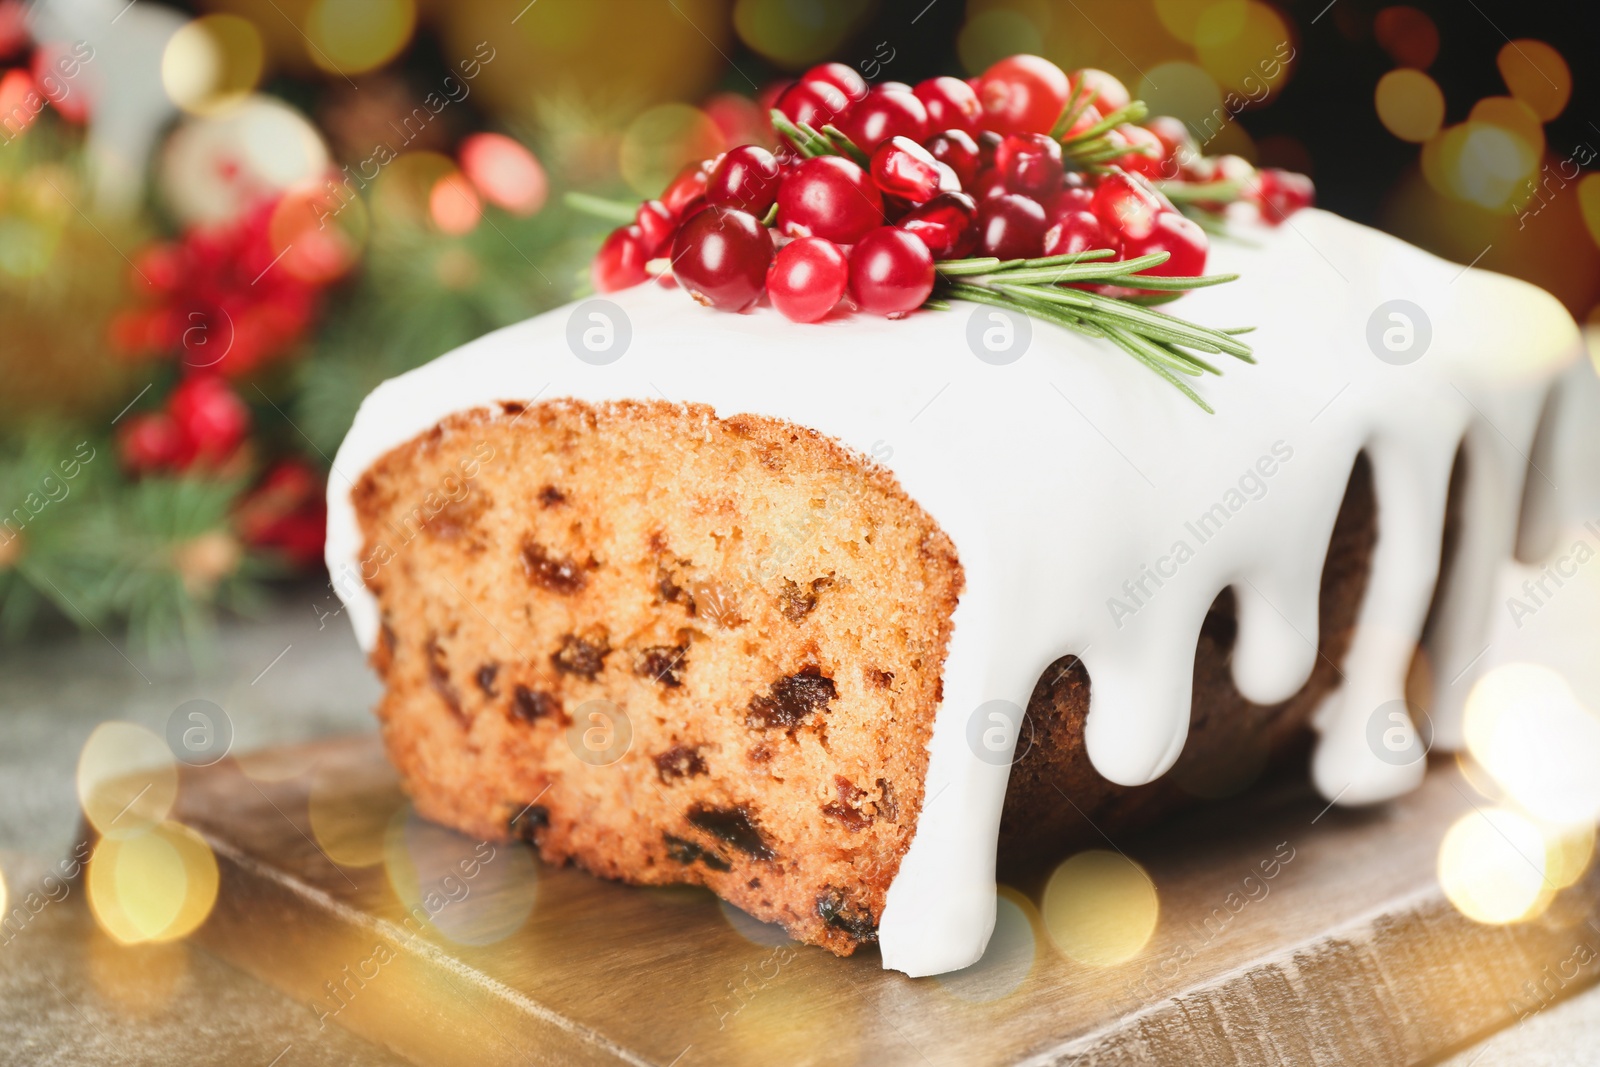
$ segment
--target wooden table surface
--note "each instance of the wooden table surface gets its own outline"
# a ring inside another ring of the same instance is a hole
[[[1526,988],[1586,943],[1600,950],[1600,871],[1593,869],[1534,922],[1489,927],[1466,920],[1442,897],[1434,872],[1443,831],[1475,803],[1453,762],[1437,761],[1421,791],[1372,812],[1328,811],[1319,799],[1291,788],[1194,813],[1152,836],[1117,843],[1147,869],[1159,893],[1160,922],[1142,953],[1122,965],[1091,969],[1055,950],[1035,910],[1038,886],[1004,890],[999,931],[984,962],[957,975],[915,980],[881,970],[875,950],[841,960],[731,911],[702,890],[631,888],[537,863],[524,846],[475,842],[423,822],[410,812],[374,739],[331,740],[187,773],[176,813],[211,842],[223,869],[218,904],[197,938],[209,950],[282,990],[328,1025],[343,1026],[418,1063],[849,1064],[1416,1063],[1436,1059],[1514,1022]],[[1264,860],[1287,856],[1266,894],[1231,912],[1224,902]],[[1561,992],[1570,996],[1600,974],[1589,966]]]

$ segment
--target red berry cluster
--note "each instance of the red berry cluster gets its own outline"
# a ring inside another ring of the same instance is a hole
[[[186,368],[211,370],[231,377],[249,374],[265,363],[285,355],[304,334],[312,320],[321,287],[279,263],[283,252],[269,231],[277,201],[267,201],[227,225],[191,228],[179,241],[158,243],[137,254],[131,284],[148,302],[119,314],[110,325],[112,346],[130,357],[177,357]]]
[[[1301,175],[1253,168],[1239,157],[1204,158],[1179,121],[1160,117],[1140,126],[1115,120],[1131,103],[1127,89],[1111,75],[1091,69],[1068,74],[1040,56],[1017,55],[999,61],[976,79],[937,77],[915,85],[887,81],[871,87],[851,68],[834,62],[813,68],[776,97],[775,108],[795,129],[825,131],[841,154],[819,154],[785,138],[775,152],[749,143],[684,169],[658,198],[641,204],[633,222],[610,233],[591,265],[595,289],[605,293],[646,281],[651,260],[669,259],[672,277],[702,303],[734,312],[748,309],[764,295],[788,318],[811,323],[831,313],[845,296],[859,310],[898,318],[921,306],[934,290],[936,261],[985,256],[1011,261],[1109,248],[1120,261],[1165,251],[1171,258],[1144,274],[1187,278],[1203,274],[1209,246],[1205,232],[1150,183],[1157,180],[1235,188],[1273,224],[1312,201],[1311,183]],[[1092,136],[1107,157],[1092,166],[1079,165],[1070,148]],[[1197,203],[1220,211],[1222,203]]]
[[[201,373],[188,376],[173,389],[163,410],[130,415],[120,429],[119,442],[123,465],[132,473],[186,470],[196,466],[212,468],[221,466],[236,453],[250,426],[250,411],[220,376],[212,373]]]

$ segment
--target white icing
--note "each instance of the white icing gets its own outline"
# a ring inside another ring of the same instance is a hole
[[[1380,534],[1358,632],[1342,669],[1345,682],[1318,711],[1315,780],[1326,796],[1351,804],[1386,799],[1414,785],[1423,768],[1384,763],[1367,744],[1373,711],[1398,698],[1434,585],[1449,467],[1464,434],[1474,462],[1461,548],[1433,656],[1445,692],[1435,717],[1441,738],[1459,738],[1454,711],[1471,680],[1489,574],[1509,551],[1529,444],[1548,381],[1579,350],[1575,325],[1552,296],[1521,282],[1461,267],[1324,212],[1305,211],[1280,230],[1247,229],[1245,242],[1217,241],[1210,269],[1241,273],[1241,281],[1187,295],[1174,310],[1211,326],[1253,325],[1257,367],[1226,361],[1223,378],[1198,383],[1217,413],[1209,416],[1118,349],[1036,322],[1028,351],[1009,366],[980,362],[964,341],[971,305],[892,321],[863,316],[801,328],[768,309],[740,316],[704,310],[679,292],[648,285],[609,296],[631,319],[632,342],[618,362],[597,367],[576,359],[566,340],[570,307],[498,331],[378,388],[363,404],[330,479],[327,563],[365,646],[378,627],[375,603],[354,578],[361,541],[347,489],[372,461],[450,413],[496,400],[660,398],[710,403],[722,417],[748,411],[796,421],[882,459],[953,540],[966,570],[930,750],[925,799],[913,842],[891,887],[878,930],[884,966],[920,976],[964,967],[980,957],[994,922],[994,853],[1009,768],[980,761],[968,745],[968,721],[984,702],[1003,699],[1023,708],[1042,669],[1062,654],[1080,655],[1093,681],[1086,745],[1096,769],[1117,783],[1148,783],[1173,765],[1186,738],[1197,631],[1217,593],[1233,585],[1240,611],[1232,671],[1241,692],[1258,701],[1280,701],[1304,684],[1316,659],[1319,574],[1355,456],[1365,448],[1374,463]],[[1422,358],[1401,367],[1377,359],[1366,342],[1369,315],[1393,298],[1419,304],[1431,320],[1432,341]],[[1220,503],[1219,530],[1195,524]]]

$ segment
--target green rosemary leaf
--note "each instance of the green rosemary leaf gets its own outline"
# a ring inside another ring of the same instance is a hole
[[[1238,274],[1166,277],[1149,275],[1142,275],[1129,279],[1130,284],[1136,283],[1138,288],[1179,292],[1213,286],[1237,280]],[[1142,267],[1138,270],[1148,269]]]
[[[868,169],[870,165],[870,156],[853,142],[851,138],[832,124],[825,124],[820,131],[837,152],[847,157],[864,169]]]
[[[1088,101],[1084,94],[1085,84],[1081,80],[1073,88],[1049,134],[1051,138],[1059,141],[1088,105]]]
[[[1119,332],[1111,332],[1109,339],[1170,383],[1208,414],[1214,414],[1214,410],[1184,381],[1172,373],[1164,363],[1151,357]]]
[[[1072,136],[1062,140],[1064,152],[1070,150],[1073,146],[1082,145],[1097,139],[1116,127],[1126,123],[1136,123],[1148,116],[1148,108],[1142,100],[1134,100],[1128,105],[1114,111],[1099,122]],[[1124,154],[1131,149],[1123,147]]]
[[[1176,205],[1188,202],[1207,202],[1230,203],[1240,198],[1243,190],[1241,183],[1229,180],[1200,183],[1191,183],[1179,181],[1161,181],[1153,183],[1157,189]]]

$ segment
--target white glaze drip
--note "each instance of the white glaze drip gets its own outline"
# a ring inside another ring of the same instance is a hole
[[[602,368],[576,360],[565,342],[570,307],[497,332],[379,388],[363,405],[330,479],[328,565],[364,646],[378,630],[375,604],[354,576],[361,543],[347,489],[372,461],[450,413],[496,400],[668,398],[791,419],[881,458],[954,541],[966,570],[932,739],[924,809],[878,925],[884,966],[920,976],[963,967],[980,957],[994,921],[994,849],[1009,768],[980,761],[967,746],[967,721],[982,703],[1000,698],[1024,707],[1040,672],[1061,654],[1079,654],[1092,680],[1087,750],[1098,771],[1123,784],[1146,783],[1172,766],[1186,738],[1197,633],[1215,595],[1232,585],[1241,622],[1232,670],[1242,692],[1259,701],[1279,701],[1303,685],[1316,660],[1318,590],[1323,560],[1352,465],[1363,448],[1373,459],[1380,529],[1369,589],[1340,689],[1318,711],[1317,785],[1346,804],[1383,799],[1413,785],[1421,767],[1395,768],[1367,747],[1368,718],[1383,703],[1398,698],[1433,588],[1449,467],[1463,432],[1501,464],[1475,464],[1461,551],[1434,651],[1441,680],[1455,679],[1434,716],[1442,739],[1458,737],[1448,710],[1470,684],[1489,569],[1508,553],[1523,474],[1512,458],[1527,452],[1546,385],[1578,349],[1576,328],[1555,299],[1529,285],[1441,261],[1401,242],[1319,211],[1303,212],[1282,230],[1248,229],[1245,242],[1218,241],[1210,267],[1243,274],[1241,281],[1187,295],[1177,308],[1184,317],[1216,326],[1253,325],[1258,367],[1227,363],[1224,378],[1199,384],[1218,413],[1208,416],[1118,350],[1037,322],[1027,354],[1005,367],[980,362],[962,340],[971,306],[892,321],[863,317],[805,328],[767,310],[740,317],[704,310],[680,293],[647,286],[611,296],[632,320],[633,342],[621,360]],[[1432,320],[1432,346],[1410,366],[1384,364],[1366,346],[1368,316],[1392,298],[1420,304]]]

